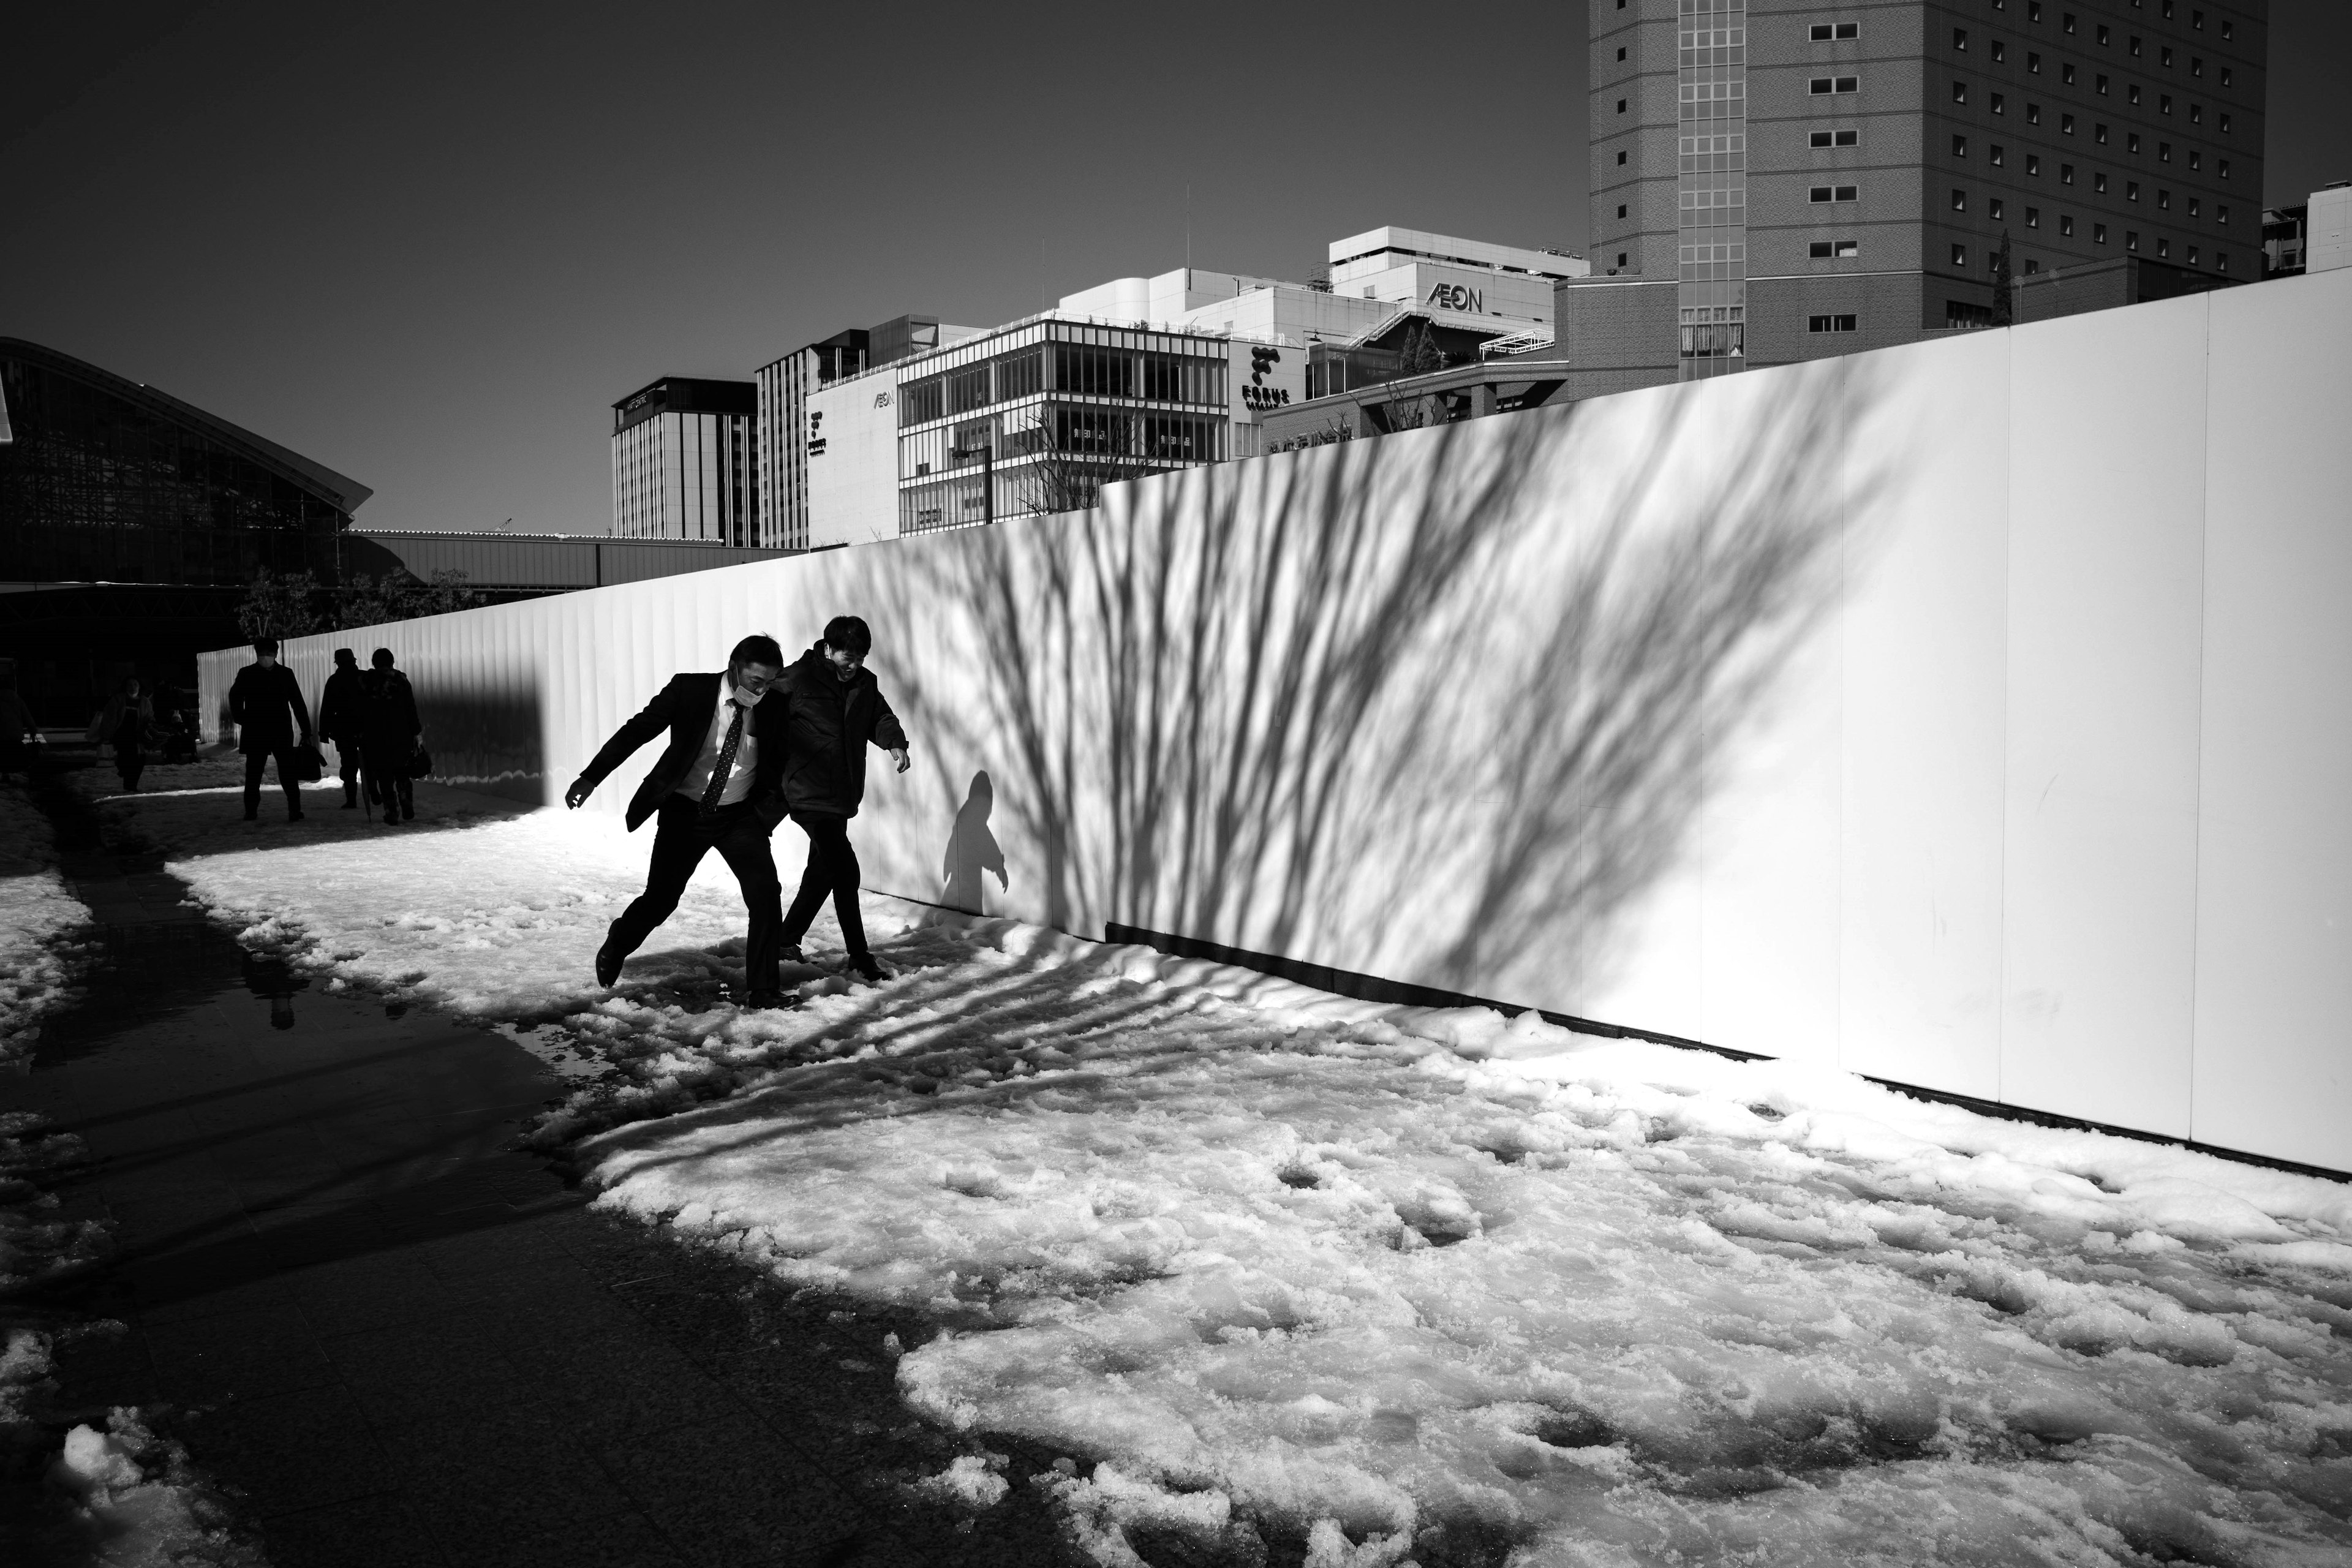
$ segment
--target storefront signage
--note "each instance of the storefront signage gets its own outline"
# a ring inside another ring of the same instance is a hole
[[[1437,308],[1483,314],[1483,292],[1460,284],[1438,283],[1432,288],[1425,302]]]
[[[1240,388],[1244,403],[1254,411],[1264,411],[1289,404],[1291,399],[1287,389],[1246,384]]]

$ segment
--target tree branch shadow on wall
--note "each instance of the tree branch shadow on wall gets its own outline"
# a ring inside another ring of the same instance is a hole
[[[1717,427],[1696,423],[1726,403],[1672,393],[1652,420],[1577,407],[1510,416],[1134,486],[1093,514],[998,525],[953,550],[883,552],[862,587],[887,624],[908,628],[964,605],[963,653],[936,637],[918,647],[980,665],[948,676],[914,648],[896,683],[911,728],[942,757],[991,763],[1011,842],[1034,852],[1047,923],[1076,930],[1112,921],[1454,990],[1476,990],[1513,952],[1604,963],[1619,919],[1686,853],[1700,807],[1744,735],[1768,716],[1789,660],[1820,630],[1883,480],[1859,466],[1847,443],[1871,395],[1866,365],[1845,360],[1740,406]]]

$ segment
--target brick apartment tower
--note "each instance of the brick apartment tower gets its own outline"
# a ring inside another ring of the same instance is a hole
[[[1895,344],[1994,321],[1996,259],[2007,236],[2015,320],[2032,320],[2210,289],[2260,278],[2266,0],[1590,0],[1591,277],[1555,286],[1556,333],[1577,397]]]

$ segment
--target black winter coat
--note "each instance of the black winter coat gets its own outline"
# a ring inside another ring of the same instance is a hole
[[[339,667],[327,679],[321,692],[318,713],[319,733],[340,745],[357,743],[362,734],[362,699],[363,674],[357,667]]]
[[[788,755],[782,782],[787,808],[854,816],[860,806],[865,784],[866,746],[900,750],[909,742],[871,672],[861,668],[852,679],[843,682],[818,647],[813,647],[777,683],[788,700]]]
[[[247,756],[292,749],[299,735],[307,740],[311,729],[309,710],[294,674],[281,663],[264,668],[257,663],[241,668],[233,681],[229,695],[230,719],[239,728],[238,750]]]
[[[358,734],[363,751],[381,753],[387,762],[407,759],[422,729],[413,689],[406,675],[396,669],[372,669],[361,677]]]

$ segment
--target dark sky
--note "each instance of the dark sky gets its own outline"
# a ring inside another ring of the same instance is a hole
[[[195,403],[373,486],[361,525],[603,532],[610,518],[609,404],[664,373],[739,377],[798,343],[911,310],[986,326],[1107,279],[1184,265],[1188,211],[1197,266],[1297,277],[1323,260],[1328,241],[1385,223],[1580,251],[1585,243],[1582,5],[1568,0],[1251,6],[625,5],[329,6],[268,0],[19,5],[0,65],[0,334],[30,338]],[[2267,181],[2273,203],[2352,174],[2352,94],[2338,83],[2352,51],[2352,7],[2338,0],[2284,0],[2274,7]]]

